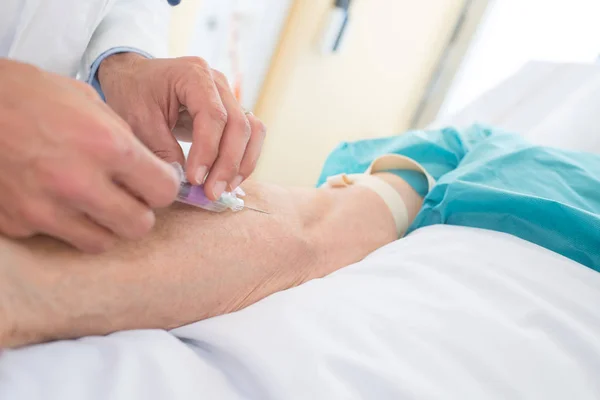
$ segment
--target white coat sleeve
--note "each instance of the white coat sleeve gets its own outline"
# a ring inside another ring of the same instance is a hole
[[[82,60],[79,75],[80,79],[92,83],[100,61],[111,54],[128,51],[136,52],[149,57],[166,57],[168,52],[168,37],[170,17],[170,6],[166,0],[115,0],[113,4],[94,32]]]

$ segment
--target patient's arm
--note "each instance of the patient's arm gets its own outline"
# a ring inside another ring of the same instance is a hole
[[[137,242],[124,242],[116,249],[101,255],[85,255],[49,238],[36,238],[26,241],[13,241],[0,237],[0,347],[8,347],[62,338],[70,338],[136,328],[171,328],[243,308],[271,294],[323,276],[361,259],[374,250],[395,239],[395,226],[389,210],[377,195],[362,186],[339,189],[288,189],[250,182],[245,186],[248,203],[271,212],[267,215],[247,210],[237,213],[213,214],[186,206],[175,206],[159,215],[157,228],[147,239]],[[403,180],[385,173],[385,179],[393,183],[406,201],[412,219],[419,208],[421,199]]]

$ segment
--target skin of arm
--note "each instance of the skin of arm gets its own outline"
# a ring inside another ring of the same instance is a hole
[[[53,340],[105,334],[121,330],[152,328],[169,329],[214,316],[242,309],[272,294],[329,274],[364,257],[378,248],[396,239],[393,218],[381,198],[369,189],[362,187],[338,189],[306,189],[286,188],[249,181],[245,186],[248,204],[270,211],[267,215],[246,210],[238,213],[214,214],[178,204],[157,215],[157,229],[142,241],[123,241],[112,251],[98,255],[80,253],[60,242],[42,236],[23,241],[0,239],[0,347],[13,347]],[[394,177],[396,186],[405,200],[412,219],[420,207],[421,199],[404,181]]]

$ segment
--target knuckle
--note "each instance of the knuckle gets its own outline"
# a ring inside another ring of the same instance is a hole
[[[224,128],[228,121],[229,116],[228,115],[227,111],[223,105],[217,104],[213,104],[211,108],[210,107],[209,115],[212,121],[216,122],[217,124],[223,128]]]
[[[243,139],[247,142],[251,135],[252,129],[250,123],[243,113],[237,113],[228,117],[227,125],[228,129],[231,129],[233,134],[236,138]]]
[[[60,198],[69,200],[69,202],[80,202],[85,200],[87,191],[86,185],[84,179],[68,174],[60,173],[56,171],[51,174],[47,181],[51,186],[53,192],[57,194]]]
[[[265,138],[267,134],[267,128],[265,124],[261,121],[259,121],[257,130],[259,135],[263,138]]]
[[[111,163],[119,163],[125,160],[132,161],[132,159],[135,155],[134,147],[132,141],[125,139],[109,128],[103,128],[102,133],[100,134],[95,147],[95,152],[99,154],[102,158]]]
[[[202,68],[203,69],[208,69],[210,68],[208,62],[204,59],[200,57],[192,56],[188,57],[186,57],[182,59],[192,64]]]
[[[196,57],[188,57],[186,62],[182,63],[177,66],[178,70],[178,74],[187,81],[191,79],[196,82],[201,77],[210,76],[210,67],[206,61],[200,58]]]
[[[29,226],[33,227],[40,230],[46,231],[51,228],[51,222],[50,213],[44,213],[41,208],[34,204],[28,204],[23,206],[19,214],[23,222]]]
[[[186,73],[190,75],[184,76],[188,79],[188,83],[191,82],[195,84],[204,86],[204,82],[205,77],[209,76],[210,72],[209,73],[210,68],[200,65],[196,64],[192,64],[190,69],[190,66],[185,66],[184,75]]]
[[[228,79],[225,74],[218,70],[214,69],[212,69],[211,72],[214,79],[217,80],[221,81],[223,83],[227,83],[228,81]]]
[[[265,124],[259,119],[255,117],[250,117],[249,119],[251,126],[253,135],[256,134],[262,136],[260,137],[265,137],[267,132],[267,128]]]
[[[136,155],[133,143],[129,141],[121,140],[110,140],[109,148],[112,154],[117,160],[121,161],[125,160],[132,161],[135,155]]]

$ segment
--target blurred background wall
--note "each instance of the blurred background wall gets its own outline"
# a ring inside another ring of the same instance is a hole
[[[255,108],[257,114],[263,118],[271,130],[257,174],[270,181],[303,185],[314,184],[328,153],[342,141],[355,140],[397,134],[407,129],[439,59],[461,13],[464,2],[455,0],[353,0],[348,26],[337,52],[322,52],[321,37],[327,31],[332,5],[332,0],[294,1],[275,57]]]
[[[493,87],[521,68],[526,63],[531,60],[576,63],[592,63],[597,61],[600,54],[600,0],[496,0],[490,4],[484,17],[481,21],[468,51],[464,56],[451,88],[445,95],[444,103],[437,115],[438,118],[454,114],[474,100],[483,92]]]
[[[525,62],[532,59],[593,62],[600,51],[600,24],[596,23],[600,8],[599,0],[239,0],[184,0],[173,12],[170,46],[172,56],[191,55],[203,57],[215,68],[225,72],[244,107],[254,111],[269,127],[268,137],[255,178],[278,183],[300,185],[314,185],[327,154],[341,142],[397,134],[412,128],[421,128],[437,118],[457,111],[483,92],[514,72]],[[342,31],[339,9],[349,3],[348,21]]]

